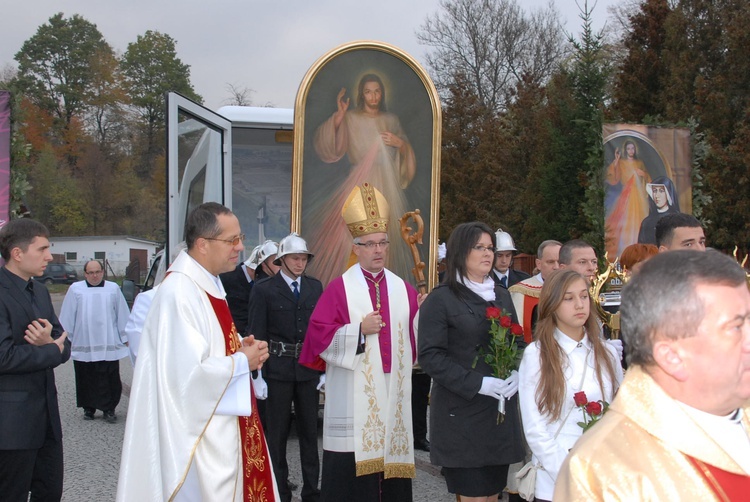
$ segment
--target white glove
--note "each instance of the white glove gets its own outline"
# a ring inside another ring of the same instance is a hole
[[[482,380],[482,384],[478,394],[480,394],[495,398],[499,400],[500,399],[504,398],[503,391],[506,387],[504,380],[498,378],[485,376]]]
[[[326,374],[324,373],[320,375],[320,377],[319,382],[316,388],[318,390],[321,392],[325,392],[325,390]]]
[[[605,343],[610,346],[615,348],[616,352],[617,352],[618,360],[622,360],[623,356],[623,352],[624,352],[622,340],[618,339],[608,339]]]
[[[519,375],[517,371],[513,370],[508,378],[504,380],[505,389],[500,392],[508,399],[517,393],[519,386]]]
[[[256,399],[265,400],[268,396],[268,389],[267,384],[264,380],[260,371],[258,371],[258,377],[253,380],[253,387]]]

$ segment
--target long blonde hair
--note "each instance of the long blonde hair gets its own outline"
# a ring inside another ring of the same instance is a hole
[[[534,330],[534,338],[538,342],[541,371],[535,394],[535,400],[540,413],[549,417],[550,421],[560,420],[566,394],[566,382],[564,372],[567,356],[557,342],[554,336],[557,323],[556,312],[563,300],[566,292],[573,283],[579,280],[588,283],[582,275],[572,269],[564,269],[555,273],[544,283],[538,308],[539,318]],[[603,367],[614,387],[616,383],[616,374],[613,360],[604,344],[596,317],[593,301],[589,296],[590,313],[584,327],[593,349],[595,365],[595,372],[602,394],[605,398],[602,374]]]

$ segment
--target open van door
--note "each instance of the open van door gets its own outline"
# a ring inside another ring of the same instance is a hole
[[[231,122],[220,115],[176,93],[168,93],[166,99],[167,111],[167,241],[163,260],[167,267],[171,262],[176,246],[184,240],[185,225],[187,214],[203,202],[217,202],[232,208],[232,199]]]

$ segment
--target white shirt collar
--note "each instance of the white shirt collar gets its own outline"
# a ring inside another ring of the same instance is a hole
[[[247,268],[247,266],[243,264],[241,267],[243,271],[248,283],[250,283],[254,282],[253,278],[249,275]]]
[[[290,278],[284,271],[280,269],[279,273],[287,284],[290,289],[293,289],[292,284],[292,282],[296,281],[298,286],[298,291],[301,290],[301,278],[293,279],[295,278]]]
[[[496,269],[493,268],[493,271],[498,278],[501,279],[504,277],[506,278],[506,281],[509,280],[509,269],[504,273],[501,272]]]
[[[739,421],[735,416],[736,411],[727,416],[719,416],[699,410],[684,403],[676,401],[685,412],[739,464],[746,473],[750,473],[750,438],[742,423],[742,409],[739,410]]]
[[[592,347],[591,343],[586,333],[584,335],[581,341],[577,342],[565,334],[559,329],[555,328],[554,336],[556,340],[563,350],[565,354],[570,354],[577,348],[583,347],[590,351]]]

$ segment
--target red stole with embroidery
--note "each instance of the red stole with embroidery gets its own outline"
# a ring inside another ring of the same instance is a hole
[[[258,415],[256,399],[251,385],[251,395],[252,409],[251,416],[239,416],[238,420],[242,446],[243,464],[243,501],[248,502],[274,501],[273,474],[263,429]],[[226,300],[208,296],[222,329],[227,355],[232,355],[240,348],[241,343],[231,316]]]
[[[750,491],[750,476],[732,473],[711,465],[705,463],[693,457],[685,455],[701,475],[719,500],[723,502],[746,500]]]

